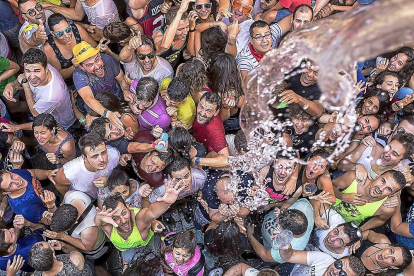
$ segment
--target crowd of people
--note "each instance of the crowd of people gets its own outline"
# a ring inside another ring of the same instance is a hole
[[[240,116],[247,92],[245,86],[267,52],[280,47],[300,29],[332,15],[361,7],[376,8],[373,0],[0,0],[0,53],[0,275],[83,275],[275,276],[304,275],[315,276],[414,275],[414,192],[412,167],[414,160],[414,43],[402,45],[400,49],[363,62],[355,62],[355,72],[350,78],[354,100],[344,114],[325,110],[320,100],[322,93],[318,85],[318,64],[307,59],[274,88],[276,98],[269,106],[283,128],[260,127],[252,133],[242,132]],[[262,148],[265,161],[249,164],[253,170],[245,171],[234,162]],[[344,141],[349,136],[349,143],[338,151],[336,147]]]

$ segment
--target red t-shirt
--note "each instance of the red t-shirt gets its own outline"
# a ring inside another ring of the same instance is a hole
[[[215,116],[211,122],[201,125],[195,119],[193,125],[193,129],[195,136],[196,140],[201,143],[205,146],[208,152],[214,151],[217,153],[224,148],[228,146],[225,137],[225,132],[223,124],[220,116]]]
[[[291,13],[293,13],[296,7],[303,4],[311,5],[311,0],[279,0],[279,2],[283,7],[288,8]]]

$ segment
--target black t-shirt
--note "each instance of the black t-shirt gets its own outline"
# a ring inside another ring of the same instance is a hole
[[[128,151],[128,146],[131,141],[127,140],[125,137],[121,137],[115,140],[106,142],[106,145],[108,145],[115,148],[119,151],[121,155],[130,153]]]
[[[293,148],[297,150],[299,150],[300,156],[302,158],[304,158],[310,151],[315,141],[315,136],[317,132],[320,128],[317,124],[313,124],[315,125],[310,126],[308,130],[303,133],[299,135],[295,133],[293,126],[290,126],[286,128],[286,132],[291,135],[291,137],[293,144]]]
[[[321,96],[322,93],[317,84],[317,83],[313,85],[309,86],[303,86],[300,81],[301,75],[302,74],[296,74],[296,75],[290,78],[286,81],[289,86],[289,89],[294,91],[295,93],[308,100],[319,100]]]

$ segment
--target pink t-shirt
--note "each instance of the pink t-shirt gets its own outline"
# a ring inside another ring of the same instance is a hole
[[[200,260],[201,254],[200,250],[196,246],[194,257],[186,263],[180,266],[176,265],[173,258],[173,253],[169,252],[165,254],[165,260],[168,265],[171,269],[173,269],[174,273],[180,276],[188,276],[188,273],[191,268],[196,265],[199,260]],[[204,267],[203,269],[195,276],[203,276],[204,271]]]
[[[288,8],[291,13],[293,13],[296,7],[303,4],[311,5],[311,0],[279,0],[279,2],[283,7]]]

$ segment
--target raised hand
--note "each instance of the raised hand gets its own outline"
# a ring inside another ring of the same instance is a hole
[[[23,216],[21,215],[16,215],[13,221],[13,224],[14,228],[21,229],[25,226],[25,220]]]
[[[356,178],[357,182],[363,185],[365,184],[367,178],[370,178],[369,174],[366,168],[362,165],[361,164],[357,164],[355,168]]]
[[[381,125],[378,130],[378,134],[383,136],[387,136],[391,134],[392,131],[391,124],[387,122],[386,122],[382,124]],[[370,135],[369,137],[371,137]]]
[[[129,40],[128,49],[132,51],[134,51],[135,50],[142,45],[141,34],[141,33],[142,32],[138,31],[137,35],[132,37],[130,41]]]
[[[165,179],[164,181],[165,185],[165,192],[164,196],[157,199],[157,201],[160,201],[165,203],[166,204],[173,204],[177,199],[180,192],[186,187],[180,183],[176,183],[176,180],[174,179],[168,183],[169,182]]]
[[[10,258],[7,262],[6,276],[14,276],[23,266],[25,262],[25,261],[21,255],[16,255],[13,258],[13,262],[11,262]]]
[[[166,14],[170,9],[172,5],[172,2],[168,1],[164,1],[164,2],[165,3],[161,4],[161,8],[160,9],[161,13]]]
[[[46,190],[45,189],[43,195],[40,195],[40,199],[41,199],[43,203],[45,203],[48,209],[52,209],[55,205],[56,196],[55,195],[53,192]]]
[[[5,87],[3,94],[4,98],[9,101],[14,102],[18,101],[13,97],[15,88],[14,87],[13,83],[8,83]]]
[[[381,59],[383,60],[380,60],[376,66],[376,70],[377,74],[378,74],[383,71],[384,71],[388,68],[389,62],[389,60],[385,58]]]
[[[125,82],[129,85],[131,85],[133,81],[130,77],[130,73],[128,72],[124,74],[124,78]]]
[[[62,239],[64,235],[64,233],[62,232],[56,232],[49,230],[45,230],[43,234],[47,237],[51,239],[55,239],[54,240],[58,239]]]
[[[302,97],[296,94],[294,91],[290,90],[287,90],[279,94],[280,100],[278,101],[283,102],[284,102],[289,105],[289,104],[296,103],[300,102],[300,101]]]
[[[61,159],[57,157],[58,156],[54,153],[47,153],[46,156],[49,161],[53,164],[59,164],[61,163]]]
[[[344,201],[344,202],[358,206],[362,206],[366,204],[367,202],[368,201],[362,198],[362,194],[350,193],[348,194],[343,194],[342,197],[342,201]]]
[[[316,200],[320,201],[322,204],[326,204],[330,205],[333,203],[328,200],[332,199],[332,197],[329,192],[323,191],[320,194],[308,197],[310,198],[308,199]]]
[[[108,177],[100,176],[102,177],[96,178],[96,179],[92,181],[94,185],[98,188],[104,188],[108,185],[107,184]]]
[[[230,18],[232,15],[232,13],[227,10],[220,9],[217,14],[216,19],[216,21],[221,21],[222,18],[227,17],[225,18]]]
[[[48,179],[55,185],[56,185],[55,178],[59,169],[57,169],[49,171],[48,175]]]
[[[234,20],[230,26],[228,28],[228,37],[234,39],[236,39],[237,36],[240,32],[240,27],[238,23],[238,20]]]
[[[62,248],[61,242],[57,240],[49,240],[48,242],[51,247],[56,251],[57,250],[61,250]]]
[[[124,127],[120,119],[121,115],[117,112],[108,111],[107,114],[107,119],[109,119],[114,126],[120,129],[124,129]]]
[[[190,3],[190,2],[194,2],[197,0],[183,0],[181,3],[180,7],[178,12],[185,13],[183,12],[187,11],[188,7]]]
[[[9,154],[9,161],[12,163],[13,169],[20,169],[24,162],[24,159],[22,155],[18,152],[14,151],[10,151]]]
[[[120,159],[119,162],[120,165],[123,166],[127,166],[129,160],[130,161],[132,157],[132,155],[130,154],[123,154]]]
[[[164,229],[165,231],[165,226],[159,221],[158,220],[154,220],[153,222],[152,220],[151,227],[154,233],[161,233]]]
[[[105,223],[113,225],[114,227],[118,227],[118,226],[117,222],[116,224],[112,217],[116,212],[118,210],[114,209],[116,210],[109,209],[107,210],[105,206],[104,206],[102,210],[97,207],[97,209],[96,207],[98,213],[97,216],[99,220]]]
[[[193,30],[195,28],[196,24],[196,20],[198,19],[198,15],[196,11],[193,10],[192,12],[191,10],[188,16],[189,22],[189,26],[190,30]]]
[[[141,196],[142,197],[147,197],[151,194],[152,190],[151,186],[150,185],[146,183],[142,183],[139,188],[138,191],[138,192]]]
[[[108,46],[109,43],[111,43],[109,39],[106,39],[104,36],[99,42],[100,51],[104,53],[108,53],[107,54],[112,52]]]
[[[44,41],[48,40],[47,39],[47,33],[46,33],[44,24],[43,20],[40,19],[39,21],[39,25],[37,30],[36,31],[34,35],[36,39]]]
[[[314,217],[314,221],[317,228],[322,229],[329,229],[329,226],[326,220],[322,218],[319,215]]]
[[[363,144],[368,147],[374,147],[376,146],[376,142],[375,138],[371,136],[368,136],[364,138],[361,142]]]
[[[151,131],[151,135],[158,139],[161,135],[163,133],[163,129],[160,127],[158,126],[160,125],[156,125]]]

